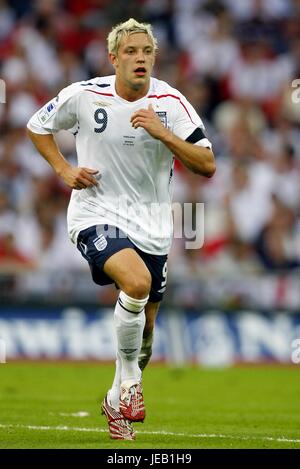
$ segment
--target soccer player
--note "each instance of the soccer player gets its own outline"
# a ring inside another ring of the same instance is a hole
[[[172,216],[171,205],[174,157],[195,173],[209,177],[215,173],[215,161],[209,140],[205,137],[203,123],[191,105],[179,91],[151,76],[158,44],[149,25],[131,19],[114,27],[108,36],[109,58],[115,70],[115,75],[95,78],[68,86],[36,113],[28,123],[28,133],[36,148],[68,186],[73,189],[67,214],[69,235],[89,264],[93,280],[100,285],[115,283],[120,291],[114,314],[114,322],[117,340],[115,379],[101,406],[107,419],[111,438],[129,440],[136,438],[131,422],[144,421],[145,409],[140,375],[151,357],[154,323],[167,283],[167,259],[172,237]],[[78,160],[78,167],[71,166],[61,153],[53,136],[61,129],[68,129],[75,135]]]

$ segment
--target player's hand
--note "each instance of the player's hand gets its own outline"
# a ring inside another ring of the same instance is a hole
[[[161,140],[168,131],[164,126],[159,118],[155,112],[151,104],[150,104],[147,109],[141,109],[137,111],[132,115],[131,120],[132,126],[136,129],[140,127],[144,128],[151,136],[157,139]]]
[[[66,185],[73,189],[79,190],[98,185],[98,180],[93,176],[99,173],[98,170],[82,167],[77,167],[69,166],[63,169],[60,173],[60,177],[61,176]]]

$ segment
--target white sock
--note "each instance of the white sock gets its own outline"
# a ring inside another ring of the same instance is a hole
[[[143,299],[135,299],[130,297],[121,291],[115,308],[114,317],[118,348],[118,353],[121,364],[121,383],[125,381],[134,384],[140,382],[141,376],[141,372],[138,365],[138,357],[141,348],[143,331],[145,323],[145,317],[144,308],[148,301],[148,297]]]
[[[116,410],[119,411],[119,399],[120,395],[121,377],[121,360],[118,353],[117,354],[116,362],[116,367],[114,379],[111,389],[108,392],[108,401],[111,406]]]

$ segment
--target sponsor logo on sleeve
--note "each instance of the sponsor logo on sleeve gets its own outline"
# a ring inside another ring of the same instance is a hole
[[[55,112],[56,106],[57,105],[56,100],[53,100],[42,108],[38,113],[38,118],[41,123],[42,124],[46,123],[52,116]]]

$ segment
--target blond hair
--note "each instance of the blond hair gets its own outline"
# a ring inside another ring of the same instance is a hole
[[[154,36],[152,30],[152,26],[147,23],[140,23],[131,17],[130,19],[125,22],[117,24],[111,31],[107,37],[108,51],[110,53],[117,54],[120,43],[123,37],[128,36],[135,33],[143,33],[147,34],[153,45],[155,51],[158,49],[157,40]]]

